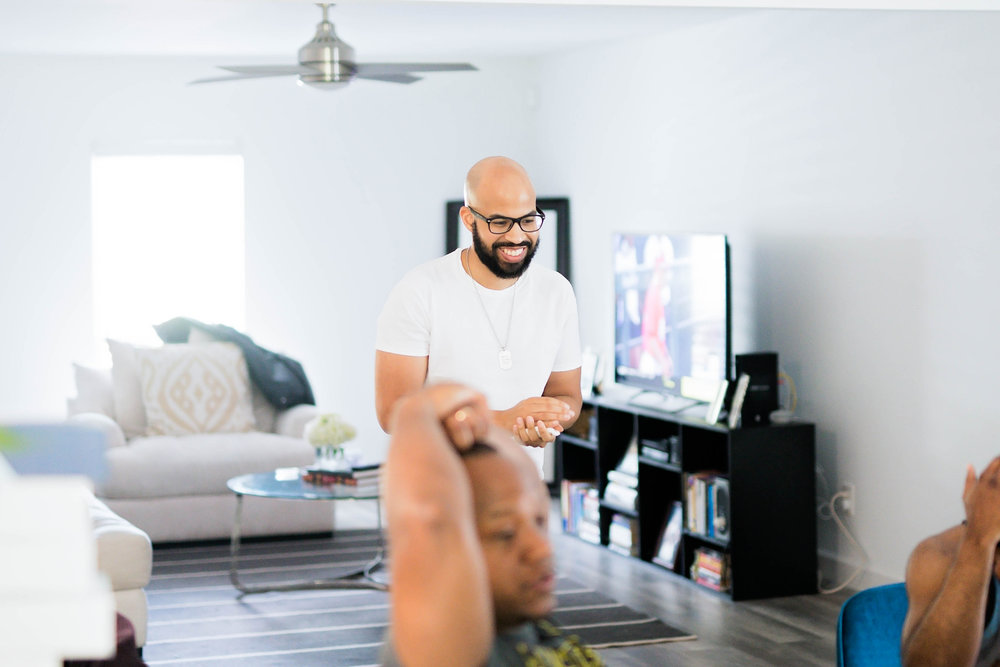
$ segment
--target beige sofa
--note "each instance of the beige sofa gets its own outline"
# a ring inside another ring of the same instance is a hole
[[[96,485],[95,493],[112,511],[148,534],[154,543],[230,537],[235,516],[236,498],[226,485],[228,479],[242,474],[309,465],[314,461],[315,451],[303,438],[304,425],[318,413],[314,405],[300,405],[278,411],[259,394],[246,377],[246,368],[238,349],[227,343],[174,344],[146,350],[110,340],[113,364],[111,371],[75,365],[77,396],[68,401],[69,421],[100,429],[106,435],[108,476]],[[332,503],[267,499],[247,497],[242,508],[242,535],[249,536],[328,532],[334,530]],[[212,399],[213,414],[197,404]],[[233,362],[235,378],[228,377],[225,363]],[[166,387],[157,396],[156,383],[165,377]],[[186,373],[184,383],[168,384],[182,372]],[[216,405],[230,400],[235,407],[223,409]],[[204,374],[214,374],[208,383],[198,384]],[[219,426],[222,412],[231,423]],[[197,363],[182,365],[191,354]],[[218,352],[228,356],[218,362]],[[186,392],[180,399],[178,386]],[[201,428],[219,432],[197,432]],[[170,417],[180,424],[171,426]]]
[[[235,496],[226,486],[227,480],[238,475],[283,467],[306,466],[314,460],[314,450],[301,436],[304,424],[315,412],[314,406],[297,406],[277,416],[275,432],[258,432],[136,437],[127,441],[120,427],[106,415],[82,413],[70,417],[70,421],[105,430],[109,444],[106,455],[109,471],[107,478],[96,485],[96,494],[111,510],[147,533],[153,542],[165,542],[225,538],[231,535],[235,512]],[[245,536],[327,532],[333,530],[333,509],[331,503],[263,499],[250,497],[244,500],[241,532]]]
[[[98,569],[108,576],[114,596],[116,610],[127,618],[134,627],[137,648],[145,644],[147,632],[147,601],[144,588],[150,581],[152,564],[152,551],[150,539],[145,533],[118,516],[99,500],[91,495],[89,505],[90,514],[96,540]]]

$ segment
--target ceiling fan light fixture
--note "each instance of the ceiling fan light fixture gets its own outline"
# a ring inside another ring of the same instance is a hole
[[[337,37],[332,23],[327,20],[327,6],[321,5],[324,13],[323,20],[318,24],[315,36],[298,50],[298,60],[300,65],[316,70],[316,74],[309,73],[300,75],[299,79],[307,84],[349,82],[356,75],[355,52],[351,46]]]
[[[329,91],[342,89],[348,85],[350,81],[348,80],[339,81],[315,80],[306,80],[304,77],[308,75],[300,75],[297,80],[297,85],[301,87],[309,86],[310,87],[318,90]]]

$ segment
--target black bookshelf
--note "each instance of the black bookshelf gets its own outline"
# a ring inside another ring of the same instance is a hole
[[[672,504],[681,500],[687,517],[688,506],[684,485],[684,475],[709,471],[729,482],[729,529],[727,538],[712,537],[684,528],[673,572],[688,579],[696,548],[705,547],[724,554],[729,560],[730,588],[725,594],[737,600],[817,593],[817,560],[815,503],[815,425],[803,422],[733,429],[674,413],[662,412],[605,397],[595,397],[584,402],[584,408],[594,410],[586,435],[563,434],[556,441],[556,480],[591,481],[600,491],[601,544],[608,546],[610,520],[615,511],[639,520],[639,559],[652,562]],[[603,500],[608,472],[616,467],[632,441],[670,441],[676,446],[672,461],[639,456],[637,507],[624,511]]]

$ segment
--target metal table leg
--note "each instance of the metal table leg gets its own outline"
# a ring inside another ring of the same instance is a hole
[[[230,580],[235,589],[240,591],[239,597],[250,594],[278,591],[286,591],[320,589],[365,589],[388,590],[388,584],[374,578],[372,572],[381,565],[384,557],[384,536],[383,536],[380,498],[376,497],[378,544],[375,556],[361,568],[349,571],[332,578],[296,581],[283,584],[266,584],[260,585],[244,584],[239,580],[238,565],[241,542],[243,494],[236,493],[236,507],[230,547]],[[362,580],[351,580],[350,577],[363,576]]]

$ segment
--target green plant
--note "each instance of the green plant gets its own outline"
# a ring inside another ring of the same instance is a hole
[[[21,440],[11,430],[0,427],[0,452],[9,451],[14,451],[18,449],[22,446]]]

